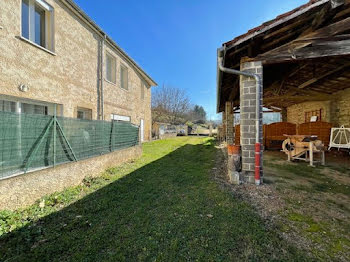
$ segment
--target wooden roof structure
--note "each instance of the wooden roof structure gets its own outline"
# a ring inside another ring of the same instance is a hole
[[[245,34],[223,44],[224,54],[224,66],[239,70],[241,61],[262,61],[264,66],[264,106],[270,108],[276,107],[284,108],[301,102],[329,100],[329,95],[350,87],[350,0],[311,0],[306,4],[279,17],[249,31]],[[217,102],[217,111],[222,113],[226,101],[232,101],[234,106],[239,106],[239,77],[218,71]]]

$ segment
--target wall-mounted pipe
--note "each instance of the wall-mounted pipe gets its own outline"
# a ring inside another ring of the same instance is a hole
[[[101,48],[101,95],[100,93],[101,99],[100,109],[101,111],[101,120],[104,120],[104,69],[103,71],[104,65],[104,56],[105,44],[107,36],[105,35],[104,35],[101,42],[102,43]]]
[[[256,132],[255,155],[255,183],[256,185],[260,185],[260,181],[261,159],[261,154],[260,131],[260,94],[262,87],[262,80],[260,76],[256,74],[244,72],[237,70],[224,67],[223,62],[223,58],[225,50],[226,49],[218,49],[217,58],[218,56],[218,69],[223,72],[230,74],[245,76],[254,78],[256,83],[256,112],[255,110],[256,116],[255,122],[256,126]]]

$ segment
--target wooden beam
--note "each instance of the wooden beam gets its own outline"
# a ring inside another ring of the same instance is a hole
[[[308,30],[304,32],[304,35],[316,30],[331,16],[335,16],[335,12],[331,12],[332,10],[332,8],[331,3],[327,3],[316,15],[316,16],[313,21],[311,26]]]
[[[345,4],[345,0],[331,0],[331,5],[333,9]]]
[[[263,99],[264,102],[270,102],[277,101],[284,102],[286,100],[301,101],[308,100],[308,98],[313,99],[313,98],[311,95],[310,97],[304,96],[285,95],[284,95],[283,96],[265,97]]]
[[[312,96],[317,99],[324,100],[330,99],[329,98],[329,92],[328,92],[327,92],[323,89],[319,89],[319,91],[310,90],[310,89],[304,90],[306,89],[300,89],[297,87],[291,86],[289,85],[284,89],[285,93],[286,94],[282,95],[276,94],[276,100],[277,98],[277,97],[288,96],[294,96],[292,97],[301,96]],[[274,94],[274,89],[270,88],[266,88],[268,89],[264,89],[265,94],[266,93],[270,91],[272,91]],[[334,93],[332,92],[330,92],[330,93]],[[299,95],[296,94],[299,93]]]
[[[322,28],[306,36],[305,37],[305,38],[316,37],[327,37],[332,36],[343,33],[350,29],[350,17],[347,18],[338,22]]]
[[[345,64],[344,65],[339,67],[324,74],[311,79],[300,85],[299,86],[298,88],[301,89],[305,88],[321,80],[338,72],[350,66],[350,62]]]
[[[232,48],[241,44],[250,39],[268,31],[276,27],[292,20],[293,19],[298,18],[302,15],[319,6],[323,5],[328,1],[326,0],[319,0],[311,5],[291,14],[270,24],[262,29],[249,34],[236,42],[235,42],[233,46],[230,46],[230,43],[228,43],[228,49]]]
[[[310,28],[303,33],[303,35],[306,35],[313,31],[317,30],[318,29],[323,25],[327,23],[327,21],[331,21],[338,12],[338,7],[342,6],[344,4],[344,0],[332,0],[324,6],[316,15],[314,19]]]
[[[304,47],[297,46],[299,48],[292,48],[288,50],[270,53],[261,55],[254,59],[254,61],[261,61],[265,64],[270,64],[287,62],[319,58],[331,57],[336,56],[350,56],[350,40],[346,40],[342,41],[327,41],[320,43],[315,43],[307,45],[306,43]]]
[[[239,92],[239,75],[234,82],[231,89],[230,90],[229,100],[227,101],[232,101],[238,96]]]
[[[286,57],[287,61],[295,60],[293,51],[294,52],[305,47],[314,43],[318,43],[327,42],[328,39],[332,39],[333,36],[335,41],[343,38],[348,39],[349,35],[340,36],[335,36],[335,35],[345,32],[350,29],[350,17],[345,19],[338,22],[322,28],[302,37],[299,38],[291,42],[258,56],[250,61],[262,61],[267,60],[267,58],[271,59],[273,56],[277,56],[283,53]]]
[[[307,90],[300,89],[296,87],[290,87],[290,85],[287,89],[290,91],[298,92],[303,94],[306,95],[310,95],[318,99],[325,100],[329,99],[329,94],[327,93],[322,92],[322,90],[319,91]]]

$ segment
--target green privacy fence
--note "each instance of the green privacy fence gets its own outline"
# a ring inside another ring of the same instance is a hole
[[[76,161],[108,153],[137,145],[139,140],[139,127],[127,122],[112,121],[112,122],[93,120],[84,120],[51,116],[23,114],[19,114],[4,112],[0,112],[0,179],[6,178],[13,175],[69,162]]]

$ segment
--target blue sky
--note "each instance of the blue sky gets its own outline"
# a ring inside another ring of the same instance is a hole
[[[100,0],[75,0],[78,5],[111,37],[160,85],[164,84],[179,87],[185,89],[190,97],[192,102],[203,106],[207,112],[209,118],[214,119],[219,117],[216,113],[216,49],[226,42],[256,26],[296,7],[307,2],[306,0],[210,0]]]

